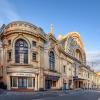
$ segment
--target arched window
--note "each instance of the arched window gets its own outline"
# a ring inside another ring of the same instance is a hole
[[[15,63],[26,63],[27,65],[28,61],[28,45],[26,41],[22,39],[18,39],[15,44]]]
[[[51,70],[55,70],[55,59],[54,52],[52,51],[50,51],[49,58],[49,66]]]

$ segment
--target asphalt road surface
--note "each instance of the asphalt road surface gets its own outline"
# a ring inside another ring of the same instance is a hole
[[[0,95],[0,100],[100,100],[100,91],[90,90],[89,92],[88,90],[84,91],[80,90],[81,91],[75,91],[67,92],[69,91],[65,92],[46,92],[34,93],[30,92],[32,93],[28,93],[22,92],[23,93],[19,92],[7,92]]]

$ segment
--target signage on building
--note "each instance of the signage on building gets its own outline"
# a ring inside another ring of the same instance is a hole
[[[74,81],[75,80],[78,79],[78,76],[73,76]]]
[[[35,74],[27,73],[13,73],[9,75],[14,76],[22,76],[31,77],[35,77]]]
[[[49,80],[57,80],[61,77],[57,76],[46,76],[46,79]]]

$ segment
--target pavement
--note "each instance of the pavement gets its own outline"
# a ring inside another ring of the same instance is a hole
[[[68,90],[66,91],[51,91],[37,92],[15,92],[9,91],[3,92],[0,96],[0,100],[100,100],[100,91],[92,90]]]
[[[0,89],[0,95],[8,91],[5,90],[3,89]]]

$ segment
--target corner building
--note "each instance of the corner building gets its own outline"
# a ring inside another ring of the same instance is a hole
[[[45,33],[42,28],[36,26],[30,23],[22,21],[16,21],[7,25],[3,25],[1,28],[0,37],[1,44],[0,45],[0,81],[4,82],[5,85],[7,85],[7,89],[10,90],[20,90],[24,91],[31,90],[33,91],[53,89],[59,89],[63,88],[67,89],[76,88],[87,88],[92,87],[92,82],[90,78],[89,77],[89,73],[92,72],[86,65],[86,57],[83,44],[79,34],[76,32],[71,32],[64,36],[60,35],[58,39],[54,38],[54,33],[53,26],[51,26],[51,31],[47,34]]]

